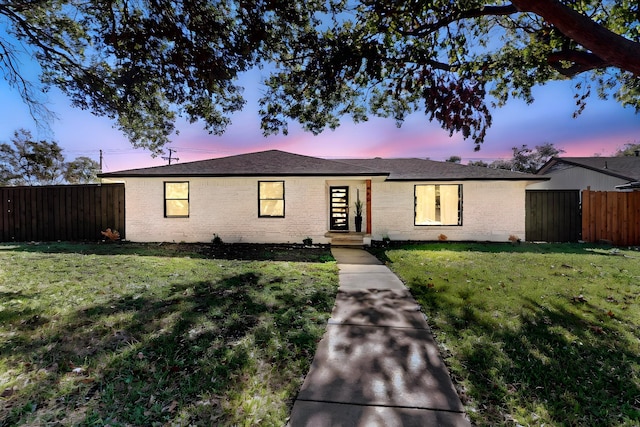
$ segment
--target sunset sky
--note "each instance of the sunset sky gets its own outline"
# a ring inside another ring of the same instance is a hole
[[[243,76],[241,81],[248,101],[243,111],[233,116],[231,125],[223,136],[210,135],[198,124],[178,123],[180,135],[175,135],[168,147],[177,150],[176,156],[183,162],[270,149],[277,149],[302,154],[327,158],[382,157],[426,157],[436,160],[443,160],[455,155],[462,157],[463,162],[480,159],[489,162],[498,158],[511,158],[511,147],[526,144],[531,147],[548,142],[566,151],[565,156],[610,155],[626,143],[640,143],[640,117],[632,108],[623,108],[613,100],[603,101],[592,96],[583,114],[576,119],[571,118],[575,108],[572,82],[557,82],[538,88],[533,92],[537,100],[530,106],[518,100],[510,101],[507,106],[493,111],[493,124],[480,151],[474,152],[472,143],[455,134],[451,137],[435,123],[430,123],[422,113],[415,113],[398,129],[392,119],[375,119],[356,125],[347,116],[336,131],[327,130],[318,136],[303,132],[296,124],[291,124],[289,135],[262,136],[259,122],[257,100],[260,94],[261,71],[253,71]],[[67,160],[83,155],[99,160],[99,150],[103,150],[103,168],[105,172],[166,164],[160,157],[152,158],[147,150],[135,150],[122,135],[113,128],[111,120],[95,117],[87,112],[71,108],[68,99],[55,90],[48,94],[48,106],[60,117],[50,125],[52,133],[37,128],[17,93],[0,80],[0,142],[8,142],[14,130],[21,128],[30,129],[38,139],[54,139],[63,147]]]

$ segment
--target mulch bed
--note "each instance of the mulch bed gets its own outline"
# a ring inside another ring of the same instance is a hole
[[[307,246],[300,244],[266,244],[244,243],[231,243],[215,244],[163,243],[162,247],[175,251],[194,252],[198,253],[208,258],[217,259],[242,260],[264,260],[283,261],[306,262],[325,262],[333,260],[330,250],[330,245],[313,245]]]

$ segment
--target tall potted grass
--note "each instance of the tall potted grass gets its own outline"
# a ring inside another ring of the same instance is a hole
[[[359,190],[357,190],[357,199],[355,203],[355,224],[356,232],[361,232],[362,230],[362,220],[363,202],[360,200],[359,195]]]

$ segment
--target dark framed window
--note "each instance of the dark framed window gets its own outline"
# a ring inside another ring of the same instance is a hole
[[[180,218],[189,217],[189,181],[183,182],[164,182],[164,215],[168,218]]]
[[[415,220],[414,224],[421,226],[462,226],[462,185],[457,184],[451,185],[436,185],[415,185],[415,207],[414,216]]]
[[[258,181],[259,217],[285,217],[285,202],[284,181]]]

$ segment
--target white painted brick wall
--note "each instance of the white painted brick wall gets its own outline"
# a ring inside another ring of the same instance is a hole
[[[171,241],[180,242],[210,242],[215,232],[225,242],[282,243],[300,243],[307,235],[317,243],[328,242],[324,235],[328,228],[328,212],[324,178],[200,178],[180,179],[126,178],[126,235],[129,240],[141,242]],[[260,180],[269,181],[285,180],[285,218],[258,218],[258,184]],[[182,181],[190,181],[190,218],[164,218],[164,181]]]
[[[311,237],[315,243],[329,243],[324,234],[329,230],[329,186],[349,185],[351,210],[356,199],[356,188],[360,189],[360,199],[366,201],[366,189],[363,179],[327,179],[323,177],[255,178],[192,178],[188,179],[126,178],[126,239],[141,242],[210,242],[215,232],[225,242],[282,243],[301,243],[305,237]],[[442,233],[450,240],[507,241],[510,235],[525,238],[525,182],[502,181],[474,182],[442,182],[441,184],[463,184],[463,226],[414,226],[414,182],[374,182],[372,186],[372,238],[378,240],[388,235],[392,240],[437,240]],[[258,218],[258,184],[260,180],[270,181],[285,180],[285,218]],[[183,181],[190,182],[190,218],[164,218],[164,181]],[[355,230],[352,210],[350,216],[350,229]],[[366,217],[363,222],[363,232],[366,225]]]
[[[393,240],[437,240],[440,234],[446,235],[448,240],[507,241],[510,235],[525,239],[525,188],[528,182],[500,181],[463,181],[459,182],[431,182],[427,184],[462,184],[463,194],[463,207],[462,226],[414,226],[414,186],[425,182],[394,182],[374,183],[372,198],[372,217],[373,239],[379,240],[386,236]]]

